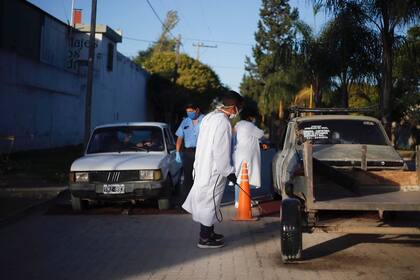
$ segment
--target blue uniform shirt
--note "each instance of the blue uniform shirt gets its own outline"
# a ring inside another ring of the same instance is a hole
[[[198,119],[198,121],[197,125],[193,125],[193,121],[189,118],[184,118],[180,125],[175,134],[179,137],[182,137],[184,140],[184,146],[187,148],[195,148],[196,146],[198,137],[199,129],[201,122],[204,116],[205,115],[201,114],[200,115],[197,119]]]

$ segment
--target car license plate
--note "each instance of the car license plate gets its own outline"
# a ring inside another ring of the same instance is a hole
[[[125,188],[124,184],[104,184],[103,189],[103,193],[106,194],[121,194],[125,193]]]

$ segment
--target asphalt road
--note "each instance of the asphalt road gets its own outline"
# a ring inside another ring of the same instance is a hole
[[[205,279],[357,279],[419,279],[420,271],[420,237],[313,233],[303,235],[303,260],[295,264],[283,264],[280,255],[279,228],[279,215],[264,217],[255,222],[233,222],[231,218],[236,214],[231,202],[233,198],[233,190],[227,189],[225,195],[226,206],[222,209],[224,221],[216,226],[216,231],[226,235],[226,246],[221,249],[205,250],[196,248],[199,228],[192,220],[190,215],[178,210],[158,211],[155,204],[145,204],[127,211],[127,205],[115,205],[93,208],[80,215],[72,213],[67,196],[63,195],[49,204],[44,205],[32,213],[13,222],[0,226],[0,279]],[[264,178],[263,188],[252,192],[254,196],[269,196],[271,192],[269,181],[269,164],[263,166]],[[271,162],[266,158],[275,154],[264,153],[264,162]]]
[[[77,215],[70,213],[49,211],[51,204],[24,218],[0,228],[0,279],[306,279],[417,279],[420,274],[420,238],[403,236],[347,235],[318,233],[304,234],[304,249],[303,260],[299,263],[286,265],[281,262],[279,239],[279,219],[277,215],[273,217],[264,217],[255,222],[235,222],[231,220],[234,214],[232,205],[223,207],[224,221],[216,226],[216,230],[226,235],[226,246],[221,249],[203,250],[196,247],[198,232],[198,225],[192,221],[190,215],[178,213],[122,215],[119,211],[99,212]]]

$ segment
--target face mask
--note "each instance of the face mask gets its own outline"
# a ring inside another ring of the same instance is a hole
[[[192,120],[194,120],[196,117],[196,113],[194,112],[187,112],[187,116]]]
[[[235,106],[236,111],[237,113],[233,114],[230,114],[229,117],[231,119],[233,119],[238,115],[238,108]]]

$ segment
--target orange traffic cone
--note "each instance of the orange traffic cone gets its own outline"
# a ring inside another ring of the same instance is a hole
[[[251,201],[250,195],[251,197],[250,189],[248,173],[247,164],[245,161],[242,164],[240,179],[240,183],[239,204],[237,209],[236,216],[233,220],[236,221],[254,221],[259,219],[257,218],[253,218],[252,216]]]

